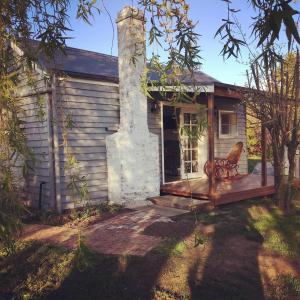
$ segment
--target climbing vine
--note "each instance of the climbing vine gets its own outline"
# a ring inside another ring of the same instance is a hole
[[[73,153],[72,148],[69,144],[69,140],[68,136],[70,131],[76,126],[75,122],[73,120],[72,116],[69,112],[65,112],[61,106],[60,111],[62,119],[62,137],[63,141],[62,145],[66,158],[65,171],[68,176],[68,180],[67,187],[71,193],[74,199],[74,209],[80,205],[89,205],[89,193],[87,184],[87,180],[86,176],[80,176],[80,163],[77,159],[75,154]]]

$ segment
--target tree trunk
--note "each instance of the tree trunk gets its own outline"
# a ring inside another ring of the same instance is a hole
[[[274,173],[274,182],[276,190],[278,190],[281,184],[284,171],[284,163],[283,165],[284,157],[284,146],[282,145],[281,144],[277,137],[272,137],[273,141],[274,141],[272,144],[273,155]]]
[[[285,212],[288,213],[290,212],[293,195],[294,185],[294,177],[296,164],[295,162],[295,158],[296,154],[297,146],[293,145],[290,145],[288,148],[288,152],[289,170],[288,177],[286,185],[286,190],[284,200],[284,207],[283,207]]]
[[[280,207],[284,210],[284,203],[283,199],[285,198],[284,190],[285,191],[284,165],[284,145],[280,141],[277,133],[272,130],[272,141],[273,139],[272,146],[273,153],[274,175],[274,183],[276,192],[275,193],[275,198],[278,205]]]

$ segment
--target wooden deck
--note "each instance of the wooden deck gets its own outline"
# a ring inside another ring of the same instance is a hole
[[[221,205],[257,197],[272,195],[275,191],[274,184],[274,176],[267,176],[267,186],[261,186],[261,176],[259,175],[250,174],[241,176],[232,180],[222,181],[217,181],[216,184],[215,205]],[[208,194],[208,179],[204,179],[200,178],[200,179],[185,180],[166,184],[161,187],[161,193],[187,197],[190,197],[192,192],[192,197],[198,199],[209,199]]]

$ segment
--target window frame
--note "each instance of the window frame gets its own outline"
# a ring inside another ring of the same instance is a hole
[[[238,115],[236,111],[230,110],[218,110],[218,135],[220,139],[234,138],[238,136]],[[226,134],[222,134],[221,130],[222,126],[221,122],[222,118],[221,117],[222,114],[235,114],[236,118],[235,132],[234,133]]]

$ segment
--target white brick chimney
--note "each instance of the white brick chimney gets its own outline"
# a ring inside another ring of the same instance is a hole
[[[107,137],[106,142],[107,153],[108,185],[109,201],[113,203],[123,204],[128,207],[132,207],[145,205],[146,198],[159,195],[160,183],[158,136],[149,132],[147,121],[147,99],[141,90],[141,76],[144,70],[146,62],[145,45],[145,20],[142,12],[135,8],[131,7],[125,7],[119,14],[117,19],[118,35],[119,67],[119,87],[120,109],[120,126],[118,132]]]

